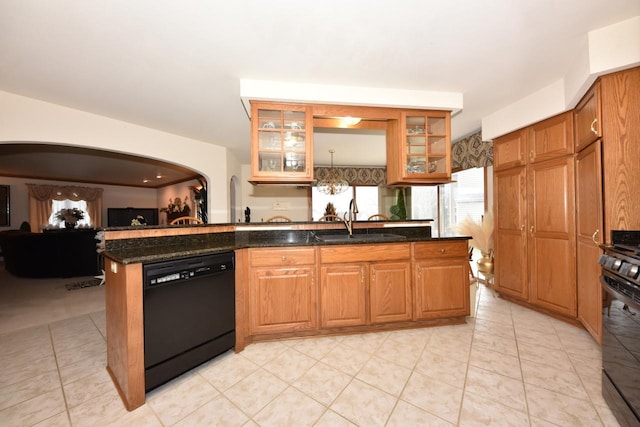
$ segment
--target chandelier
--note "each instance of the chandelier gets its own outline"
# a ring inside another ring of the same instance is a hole
[[[331,167],[326,177],[317,183],[317,189],[321,192],[328,195],[333,195],[341,193],[346,191],[349,186],[348,182],[337,174],[333,166],[333,155],[336,151],[334,149],[330,149],[329,152],[331,155]]]

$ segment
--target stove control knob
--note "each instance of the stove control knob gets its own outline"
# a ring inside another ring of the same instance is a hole
[[[601,254],[599,259],[598,262],[601,265],[605,265],[606,262],[608,258],[609,257],[605,254]]]
[[[623,262],[623,261],[619,259],[615,259],[613,263],[612,267],[614,270],[618,270],[621,266]]]
[[[631,264],[628,263],[623,261],[620,268],[620,274],[624,275],[628,275],[629,271],[631,267]]]
[[[637,277],[640,270],[640,266],[636,264],[632,264],[634,265],[630,265],[628,272],[626,274],[627,276],[635,279]]]
[[[611,269],[612,268],[613,268],[614,263],[616,260],[616,258],[614,257],[609,256],[606,261],[605,264],[605,268]]]

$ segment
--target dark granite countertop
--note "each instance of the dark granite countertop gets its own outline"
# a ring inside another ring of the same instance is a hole
[[[346,230],[257,230],[216,233],[190,234],[176,236],[154,237],[115,240],[106,242],[106,256],[123,264],[153,262],[199,255],[217,253],[247,248],[334,245],[351,245],[444,240],[468,240],[469,237],[462,236],[440,237],[436,238],[432,237],[430,227],[402,227],[389,229],[372,228],[368,229],[359,229],[354,232],[354,238],[342,240],[322,241],[328,235],[342,235],[346,237]]]

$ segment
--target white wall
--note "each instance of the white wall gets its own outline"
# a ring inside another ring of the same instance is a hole
[[[243,165],[241,181],[242,185],[242,206],[239,217],[244,223],[244,209],[248,206],[251,210],[251,222],[259,222],[275,215],[282,215],[287,216],[294,221],[305,221],[309,220],[309,210],[307,192],[307,187],[300,188],[295,186],[277,187],[279,186],[254,186],[248,182],[250,175],[250,165]],[[288,207],[284,210],[278,210],[274,209],[274,203]]]
[[[235,204],[233,207],[231,194],[229,194],[229,201],[228,205],[229,215],[229,221],[231,221],[231,209],[235,209],[236,217],[236,222],[244,222],[243,191],[242,178],[242,165],[233,154],[229,153],[227,157],[227,162],[228,178],[227,185],[230,191],[232,187],[235,191]],[[232,179],[234,182],[233,187],[231,184]]]
[[[0,229],[13,229],[18,228],[23,221],[28,221],[28,196],[27,183],[37,184],[58,185],[67,185],[98,188],[103,188],[103,226],[106,226],[107,216],[107,208],[111,207],[120,208],[128,207],[143,208],[157,208],[157,191],[153,189],[119,186],[104,185],[57,181],[50,181],[31,179],[4,177],[0,176],[0,185],[10,185],[10,226],[5,228]],[[31,224],[33,230],[35,230],[37,224]]]
[[[191,210],[190,216],[196,216],[194,195],[190,187],[199,186],[199,182],[195,180],[185,182],[160,188],[157,191],[157,205],[159,209],[168,207],[170,199],[173,203],[177,197],[184,202],[185,197],[188,197],[188,204]],[[159,212],[159,225],[167,225],[167,217],[165,212]]]
[[[209,222],[226,222],[228,217],[228,180],[226,159],[229,152],[226,148],[113,119],[5,92],[0,91],[0,143],[12,143],[16,142],[61,144],[102,149],[157,159],[170,162],[188,167],[203,175],[208,182]]]
[[[482,118],[482,140],[489,140],[573,108],[591,84],[598,76],[640,64],[640,17],[636,17],[596,30],[589,32],[587,36],[588,42],[583,45],[583,51],[577,52],[572,67],[563,78],[502,109]]]

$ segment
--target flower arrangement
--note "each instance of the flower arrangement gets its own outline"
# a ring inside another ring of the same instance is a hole
[[[73,224],[74,224],[80,220],[84,219],[84,213],[82,210],[75,208],[66,208],[58,211],[55,215],[58,220]]]
[[[485,212],[483,220],[479,223],[467,217],[457,224],[456,228],[457,234],[471,236],[472,238],[469,243],[473,247],[481,251],[484,257],[485,256],[491,257],[493,249],[493,236],[494,226],[493,215],[489,212]]]
[[[169,213],[181,213],[188,214],[190,210],[188,203],[188,196],[183,199],[177,197],[173,200],[169,199],[169,202],[166,208],[161,208],[161,212],[162,211]]]
[[[132,219],[131,222],[131,226],[140,226],[147,225],[146,220],[143,215],[137,215],[136,218]]]

